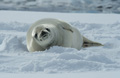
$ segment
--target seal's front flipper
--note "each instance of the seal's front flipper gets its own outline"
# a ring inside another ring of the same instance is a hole
[[[63,29],[67,30],[73,33],[73,30],[68,28],[63,27]]]
[[[103,46],[101,43],[95,42],[88,39],[83,36],[83,46],[82,47],[86,48],[86,47],[99,46]]]

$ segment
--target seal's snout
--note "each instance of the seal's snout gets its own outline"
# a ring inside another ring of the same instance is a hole
[[[50,29],[46,28],[43,30],[42,30],[40,35],[41,37],[45,37],[50,33]]]
[[[45,30],[42,30],[39,36],[41,42],[42,41],[48,39],[49,35],[50,35],[49,31]]]

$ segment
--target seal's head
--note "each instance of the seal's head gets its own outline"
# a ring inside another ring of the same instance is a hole
[[[43,48],[49,48],[49,47],[52,43],[54,41],[54,37],[52,27],[45,24],[41,24],[41,25],[35,27],[32,32],[32,36],[35,41]]]

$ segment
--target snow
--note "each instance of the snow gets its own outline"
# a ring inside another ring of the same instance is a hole
[[[119,3],[120,5],[120,0],[0,0],[0,10],[15,10],[30,11],[37,11],[52,12],[68,12],[73,13],[71,12],[85,13],[89,13],[87,12],[92,13],[120,13],[120,7]]]
[[[28,74],[24,73],[20,74],[21,73],[13,74],[14,73],[11,74],[9,73],[5,74],[7,73],[2,73],[1,76],[3,78],[14,78],[12,77],[17,78],[22,78],[20,77],[25,78],[119,78],[119,74],[120,72],[88,72],[84,73],[66,73],[62,74],[64,73],[52,74],[37,73],[26,73]]]
[[[0,18],[1,17],[0,21],[3,22],[16,22],[14,21],[18,22],[27,23],[32,23],[40,19],[45,18],[54,18],[63,20],[67,22],[72,22],[74,20],[75,22],[79,21],[77,22],[84,23],[90,23],[105,24],[111,24],[116,22],[120,22],[119,17],[120,19],[120,15],[118,14],[101,14],[97,13],[99,14],[82,13],[78,14],[80,13],[57,13],[47,12],[49,13],[45,12],[39,12],[41,13],[37,12],[32,12],[16,11],[11,12],[9,11],[0,11],[0,16],[1,14]],[[24,17],[24,21],[23,19]]]
[[[79,78],[81,77],[86,78],[116,78],[120,77],[119,72],[120,74],[120,37],[119,33],[120,25],[120,15],[116,14],[93,14],[85,13],[87,14],[66,13],[56,13],[36,12],[12,11],[0,11],[0,78],[11,78],[9,77],[19,78],[23,77],[24,78],[28,77],[31,78],[36,78],[40,77],[45,78],[62,78],[60,77],[67,78],[65,77],[74,78],[72,77]],[[73,26],[80,30],[81,34],[94,41],[100,42],[100,43],[104,44],[104,46],[98,47],[84,48],[79,51],[75,49],[71,48],[67,48],[59,47],[55,46],[50,48],[49,50],[38,52],[32,52],[34,53],[28,52],[28,51],[26,47],[26,33],[31,24],[36,21],[43,18],[54,18],[61,19],[69,23]]]

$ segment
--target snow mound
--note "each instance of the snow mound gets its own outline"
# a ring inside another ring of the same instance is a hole
[[[69,23],[73,25],[73,26],[79,29],[81,33],[82,34],[88,38],[94,41],[100,42],[101,43],[105,45],[102,47],[94,47],[81,49],[79,52],[78,50],[71,48],[67,48],[55,46],[50,48],[49,50],[38,52],[34,52],[32,53],[28,52],[27,48],[26,47],[26,33],[30,25],[31,24],[26,24],[17,22],[5,23],[0,23],[0,72],[7,72],[11,73],[18,72],[37,72],[54,73],[73,72],[79,72],[98,71],[110,71],[114,70],[114,71],[118,70],[120,71],[120,46],[120,35],[119,37],[120,22],[117,22],[113,24],[92,24],[94,23],[89,24],[74,21]]]

